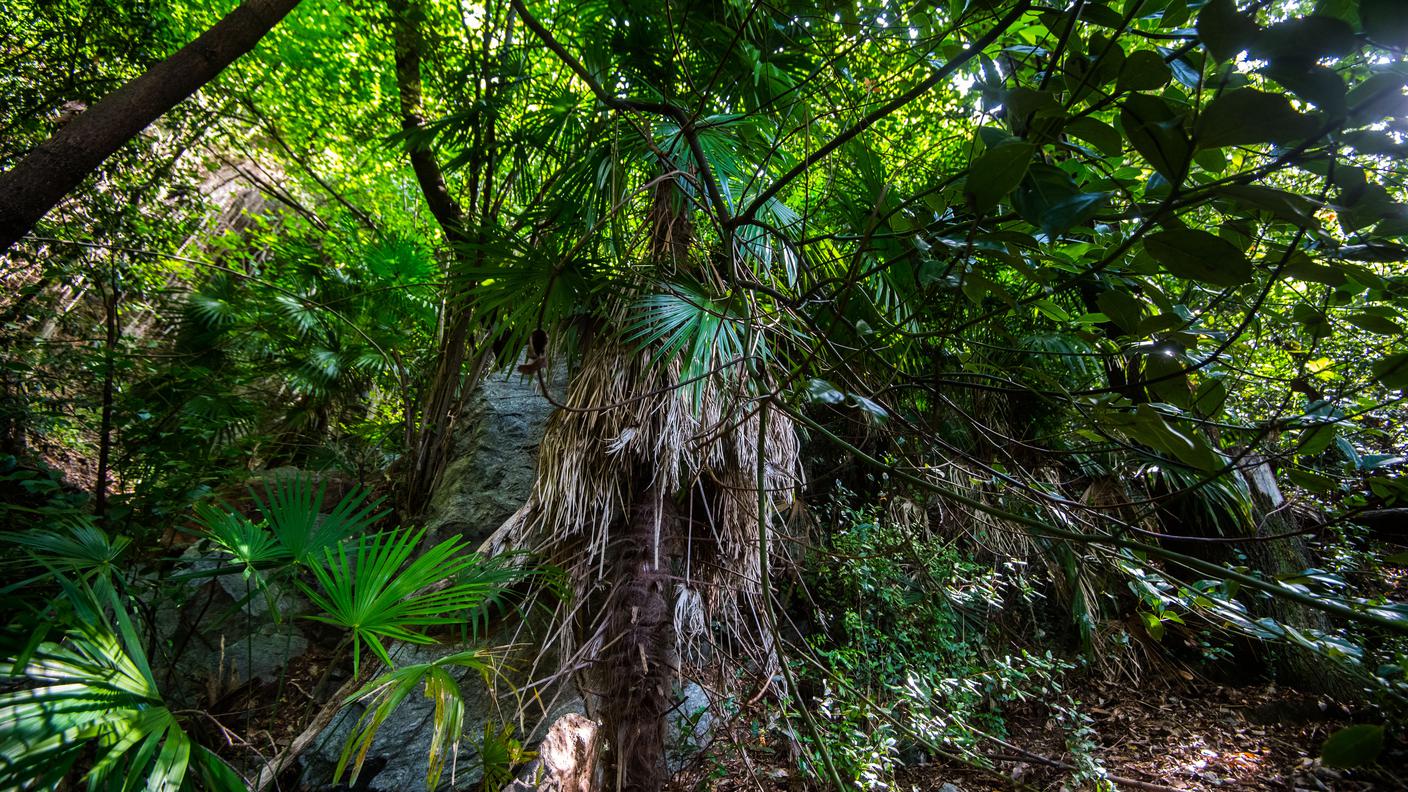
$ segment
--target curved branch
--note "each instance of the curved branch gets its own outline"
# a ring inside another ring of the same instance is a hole
[[[990,30],[916,86],[871,112],[854,125],[843,131],[798,163],[761,192],[745,209],[729,222],[735,226],[753,217],[762,206],[790,182],[801,175],[814,165],[879,121],[923,95],[953,74],[959,68],[978,55],[1030,9],[1031,0],[1020,0],[1013,9]]]

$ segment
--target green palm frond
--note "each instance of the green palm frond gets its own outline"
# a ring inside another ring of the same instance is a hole
[[[28,661],[19,665],[12,660],[0,667],[0,677],[19,686],[0,697],[0,788],[23,790],[53,789],[93,747],[96,758],[85,777],[89,790],[156,790],[176,792],[183,787],[193,766],[208,788],[220,792],[235,792],[246,787],[237,774],[213,753],[194,744],[160,694],[136,645],[126,645],[103,623],[89,623],[74,630],[62,642],[41,644]]]
[[[323,563],[310,566],[318,585],[299,584],[323,614],[310,617],[351,631],[354,647],[354,666],[360,668],[361,647],[364,642],[383,663],[393,665],[383,641],[396,640],[425,645],[434,641],[420,630],[428,627],[460,623],[471,613],[497,600],[504,587],[525,573],[503,561],[483,558],[466,551],[460,537],[449,539],[412,558],[426,530],[395,530],[361,538],[353,551],[323,549]]]
[[[74,517],[61,522],[58,527],[51,529],[39,529],[1,536],[0,540],[22,547],[52,572],[76,573],[86,577],[96,576],[110,578],[115,564],[131,543],[130,538],[123,536],[110,537],[88,517]]]
[[[281,293],[274,297],[274,305],[301,335],[306,335],[311,333],[321,325],[321,319],[318,308],[307,297]]]
[[[350,783],[355,783],[368,752],[379,730],[393,711],[423,683],[425,696],[434,703],[433,732],[429,747],[426,789],[436,789],[448,759],[453,768],[463,730],[465,703],[459,684],[447,669],[457,666],[477,671],[488,684],[495,670],[492,654],[481,648],[453,653],[430,662],[403,666],[381,675],[347,698],[347,703],[365,699],[366,707],[340,755],[333,780],[338,782],[351,761]]]
[[[501,236],[491,241],[470,245],[466,252],[475,256],[477,263],[462,275],[476,283],[472,297],[476,310],[483,316],[493,318],[509,349],[522,349],[533,329],[557,327],[570,318],[583,312],[606,282],[594,279],[589,251],[568,248],[560,250],[531,246],[506,236]]]
[[[1138,469],[1141,476],[1159,488],[1179,494],[1179,501],[1188,512],[1188,517],[1201,525],[1215,529],[1217,535],[1231,537],[1248,535],[1255,525],[1255,507],[1250,489],[1241,475],[1221,475],[1209,478],[1205,472],[1173,464],[1147,464]]]
[[[266,483],[264,498],[252,493],[267,524],[281,545],[297,564],[307,564],[344,539],[360,533],[387,514],[377,511],[382,499],[367,503],[368,491],[361,489],[352,490],[326,515],[321,514],[326,482],[321,483],[315,490],[311,478],[304,476],[293,476]]]
[[[676,283],[670,285],[670,291],[646,296],[638,302],[624,329],[624,339],[643,348],[655,347],[654,362],[680,358],[680,380],[689,380],[696,393],[700,391],[703,377],[715,369],[754,354],[762,354],[766,351],[754,338],[744,313],[734,299],[716,300],[705,294],[701,288],[692,284]]]
[[[256,570],[293,560],[292,552],[265,527],[255,524],[240,514],[213,506],[207,503],[202,503],[195,506],[196,522],[203,529],[206,536],[220,548],[231,555],[234,560],[245,567],[244,576],[248,579]]]

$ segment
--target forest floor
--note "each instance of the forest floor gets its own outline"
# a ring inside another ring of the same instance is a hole
[[[1321,744],[1330,733],[1352,722],[1350,710],[1323,698],[1268,684],[1232,687],[1204,682],[1091,684],[1078,692],[1094,730],[1092,754],[1119,789],[1172,790],[1408,790],[1408,744],[1401,735],[1386,746],[1376,769],[1351,773],[1323,766],[1317,758]],[[1067,790],[1081,787],[1071,784],[1070,762],[1064,733],[1039,703],[1006,714],[1006,745],[989,745],[993,771],[947,762],[902,769],[891,788],[908,792],[986,792],[990,790]],[[707,790],[718,792],[821,788],[798,774],[773,748],[753,743],[721,741],[672,782],[672,791]]]

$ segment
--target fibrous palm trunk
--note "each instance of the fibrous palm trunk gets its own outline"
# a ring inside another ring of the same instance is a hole
[[[665,781],[663,762],[665,712],[673,705],[670,680],[691,644],[707,644],[717,651],[736,650],[766,674],[772,662],[770,637],[761,633],[758,489],[764,487],[776,509],[801,485],[797,438],[791,422],[776,418],[767,422],[765,442],[759,444],[759,423],[747,400],[736,399],[737,385],[711,382],[698,397],[678,385],[678,366],[603,339],[586,351],[559,408],[550,419],[540,448],[536,482],[525,505],[485,544],[490,551],[530,550],[565,569],[572,588],[584,602],[579,617],[559,623],[555,637],[565,666],[585,669],[583,689],[595,692],[593,712],[603,722],[605,789],[655,790]],[[764,481],[758,481],[758,454],[764,455]],[[674,504],[692,504],[688,514]]]
[[[617,538],[612,540],[610,583],[603,612],[606,625],[606,644],[599,654],[604,733],[609,741],[608,765],[613,788],[627,792],[652,792],[664,785],[664,718],[671,704],[669,659],[674,647],[668,548],[676,535],[677,519],[663,491],[649,483],[655,472],[645,468],[636,475],[636,500]]]

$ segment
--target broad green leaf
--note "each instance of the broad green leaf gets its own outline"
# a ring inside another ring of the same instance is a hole
[[[1177,461],[1195,470],[1213,472],[1220,470],[1226,463],[1225,457],[1210,445],[1200,433],[1187,433],[1174,426],[1159,411],[1149,404],[1141,404],[1136,407],[1133,413],[1111,413],[1106,415],[1106,421],[1116,427],[1131,440],[1141,443],[1162,455]]]
[[[1143,315],[1144,305],[1141,301],[1126,292],[1116,289],[1110,289],[1100,293],[1097,299],[1097,304],[1101,311],[1105,314],[1126,333],[1133,333],[1138,326]]]
[[[1108,196],[1104,193],[1083,193],[1069,174],[1064,170],[1053,165],[1038,162],[1031,165],[1028,173],[1012,196],[1012,205],[1025,220],[1041,228],[1048,237],[1053,237],[1089,219],[1100,207]]]
[[[1339,286],[1345,283],[1347,279],[1345,272],[1339,268],[1318,263],[1302,252],[1296,251],[1281,271],[1283,276],[1333,286]]]
[[[1165,628],[1161,619],[1154,614],[1146,611],[1140,611],[1139,614],[1149,636],[1156,641],[1161,640],[1165,633]]]
[[[1051,237],[1064,232],[1075,226],[1083,225],[1101,209],[1110,197],[1110,193],[1098,192],[1083,192],[1068,196],[1053,203],[1042,212],[1040,224],[1044,233]]]
[[[1365,724],[1357,724],[1337,730],[1327,738],[1321,749],[1321,758],[1326,766],[1345,769],[1364,766],[1375,761],[1383,750],[1384,742],[1384,727],[1379,725]]]
[[[1195,126],[1194,135],[1196,145],[1201,148],[1211,148],[1230,145],[1246,145],[1269,142],[1285,142],[1299,140],[1314,134],[1319,126],[1315,119],[1295,111],[1285,96],[1267,93],[1248,88],[1226,92],[1216,98],[1204,109]]]
[[[1067,122],[1064,130],[1069,134],[1091,143],[1103,154],[1107,156],[1117,156],[1123,151],[1123,141],[1119,132],[1113,127],[1103,122],[1088,116],[1083,116]]]
[[[1232,243],[1204,231],[1193,229],[1171,229],[1150,235],[1144,241],[1146,251],[1170,272],[1174,275],[1226,287],[1235,287],[1249,282],[1252,277],[1252,265],[1243,253]]]
[[[1187,167],[1193,150],[1182,125],[1182,118],[1164,99],[1148,94],[1134,94],[1127,98],[1120,114],[1121,123],[1132,146],[1169,182],[1180,181]]]
[[[1193,398],[1193,404],[1199,414],[1208,417],[1212,417],[1221,413],[1228,398],[1228,392],[1226,386],[1221,378],[1206,378],[1199,386]]]
[[[1229,60],[1250,46],[1260,31],[1258,25],[1251,19],[1239,13],[1234,0],[1211,0],[1200,12],[1197,18],[1196,29],[1199,37],[1210,54],[1218,61]]]
[[[1398,352],[1389,355],[1375,362],[1372,366],[1374,376],[1387,388],[1394,390],[1408,389],[1408,352]]]
[[[1360,123],[1368,123],[1380,120],[1385,116],[1402,114],[1408,102],[1403,93],[1405,83],[1408,83],[1408,76],[1393,71],[1384,71],[1372,75],[1361,82],[1348,92],[1346,101],[1352,115],[1352,119]],[[1369,150],[1362,144],[1355,146],[1365,153],[1380,153]]]
[[[1336,438],[1336,427],[1332,424],[1325,424],[1304,429],[1300,435],[1297,453],[1306,456],[1315,456],[1324,451]]]
[[[1403,331],[1396,323],[1385,317],[1369,313],[1353,313],[1345,317],[1346,321],[1355,326],[1366,331],[1382,335],[1398,335]]]
[[[1260,185],[1228,185],[1217,190],[1219,194],[1225,196],[1237,204],[1250,209],[1268,212],[1280,219],[1297,224],[1320,224],[1315,217],[1315,213],[1321,205],[1311,198],[1285,191]]]
[[[1325,15],[1312,14],[1304,16],[1295,16],[1275,24],[1260,33],[1250,48],[1251,53],[1260,59],[1273,61],[1284,60],[1312,63],[1322,58],[1344,56],[1354,51],[1359,44],[1353,30],[1344,20]]]
[[[1333,116],[1342,116],[1347,108],[1347,87],[1342,77],[1334,70],[1317,63],[1277,63],[1264,69],[1263,73],[1275,80],[1304,100],[1313,104],[1319,109]]]
[[[1286,471],[1287,475],[1292,482],[1305,489],[1313,492],[1326,493],[1333,492],[1339,489],[1339,483],[1333,478],[1314,472],[1297,468],[1293,468]]]
[[[1172,75],[1170,68],[1159,53],[1151,50],[1138,50],[1130,55],[1123,64],[1117,82],[1117,88],[1121,91],[1138,91],[1151,90],[1161,87],[1167,83]]]
[[[983,153],[973,164],[969,170],[965,190],[974,207],[981,212],[991,211],[1000,199],[1016,188],[1028,171],[1036,147],[1024,141],[1013,141],[1004,143]]]
[[[1366,35],[1375,44],[1408,49],[1408,15],[1401,0],[1359,0],[1359,15]]]

